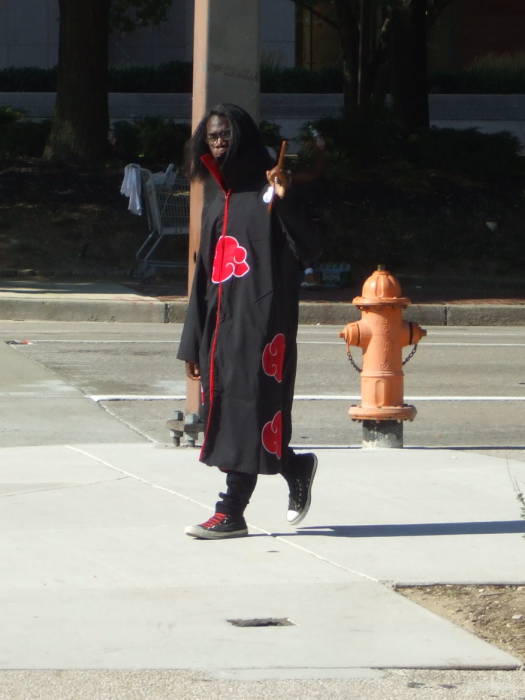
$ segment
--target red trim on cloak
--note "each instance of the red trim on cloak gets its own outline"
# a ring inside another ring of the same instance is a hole
[[[226,193],[227,189],[221,172],[219,167],[216,161],[213,156],[209,153],[208,153],[201,156],[200,159],[202,163],[213,177],[216,181],[220,188]]]
[[[222,300],[223,283],[219,281],[218,288],[218,297],[215,326],[210,353],[209,376],[209,406],[204,438],[200,453],[200,457],[202,458],[207,439],[212,417],[215,392],[215,359],[220,323],[220,319]],[[204,154],[200,159],[203,164],[208,170],[224,193],[225,197],[225,202],[223,220],[223,224],[220,238],[226,237],[229,215],[229,204],[232,190],[226,188],[221,172],[215,160],[211,154]],[[224,246],[221,246],[222,250],[222,255],[224,258]],[[221,260],[221,269],[223,265],[223,260]]]

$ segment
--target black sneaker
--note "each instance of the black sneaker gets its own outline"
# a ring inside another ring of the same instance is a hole
[[[309,511],[311,500],[311,490],[317,467],[317,458],[315,454],[311,453],[296,455],[293,461],[293,470],[292,475],[287,477],[287,481],[289,486],[289,499],[287,517],[288,523],[295,525],[302,521]]]
[[[205,539],[221,539],[247,536],[248,532],[246,523],[243,517],[235,519],[230,515],[222,513],[216,513],[209,520],[201,524],[189,526],[185,528],[185,534],[198,538]]]

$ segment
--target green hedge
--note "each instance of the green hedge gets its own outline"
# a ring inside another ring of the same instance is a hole
[[[9,92],[52,92],[56,90],[56,81],[57,71],[56,67],[51,69],[46,69],[34,67],[10,67],[0,70],[0,91]]]
[[[434,93],[495,94],[525,94],[525,53],[499,55],[489,54],[477,59],[467,69],[451,72],[439,72],[431,76],[429,90]]]
[[[523,171],[523,160],[520,155],[521,145],[518,138],[509,132],[483,133],[475,129],[456,130],[448,129],[431,128],[412,136],[407,145],[406,153],[411,162],[417,166],[458,173],[487,182],[495,181],[505,181],[508,177]]]
[[[112,67],[109,71],[109,92],[176,92],[183,93],[192,91],[192,63],[177,61],[155,66]],[[261,68],[261,92],[340,92],[342,88],[341,70],[335,67],[313,72],[303,68],[282,68],[268,65]],[[0,70],[0,91],[11,92],[25,91],[30,92],[56,91],[57,69],[25,68],[8,68]]]
[[[0,157],[6,158],[27,157],[41,157],[50,129],[50,121],[35,122],[24,119],[24,114],[9,107],[0,107]]]
[[[131,161],[142,160],[150,162],[163,162],[167,160],[177,163],[182,163],[184,145],[190,135],[190,126],[186,124],[176,123],[171,120],[151,117],[133,122],[124,121],[116,122],[112,128],[112,143],[114,155],[122,161]],[[36,122],[24,119],[24,113],[9,107],[0,107],[0,158],[41,157],[49,134],[51,121]]]
[[[132,122],[128,121],[120,121],[113,124],[114,150],[116,156],[123,161],[132,161],[141,160],[159,162],[170,161],[178,164],[182,163],[184,145],[190,136],[190,128],[189,124],[176,123],[167,119],[152,117]]]
[[[507,271],[518,274],[525,252],[525,240],[522,234],[525,201],[523,194],[525,183],[525,158],[521,156],[519,141],[509,133],[484,134],[474,130],[426,129],[414,134],[403,134],[395,124],[386,120],[376,124],[364,133],[362,129],[350,129],[342,120],[326,119],[313,123],[326,142],[328,164],[323,178],[311,184],[308,200],[323,231],[324,260],[351,261],[354,269],[368,270],[381,261],[395,270],[454,273],[456,268],[464,270],[471,266],[477,278],[486,272],[497,274]],[[498,225],[496,232],[487,226],[487,221],[496,221]],[[305,151],[310,137],[305,130]]]
[[[261,92],[266,93],[337,93],[342,91],[343,84],[342,79],[342,70],[338,67],[331,67],[316,71],[298,67],[292,68],[286,68],[269,65],[262,65],[260,74],[261,86]]]
[[[386,167],[393,162],[404,162],[408,168],[425,168],[451,173],[458,173],[483,181],[505,180],[517,173],[522,174],[525,160],[521,155],[521,145],[517,137],[506,131],[489,134],[473,129],[458,130],[433,127],[409,134],[402,131],[395,121],[386,116],[365,126],[350,128],[343,119],[325,118],[313,122],[312,126],[323,136],[334,163],[341,171],[336,175],[344,177],[344,170],[349,168],[355,170],[380,164]],[[302,137],[306,145],[312,140],[305,128]]]
[[[153,92],[157,93],[172,92],[192,92],[192,67],[191,63],[177,61],[157,66],[136,66],[111,68],[109,72],[109,92]]]
[[[429,79],[429,92],[437,93],[525,94],[525,54],[500,56],[489,55],[477,60],[466,70],[433,73]],[[176,61],[156,66],[111,67],[109,73],[109,92],[192,92],[192,66],[190,62]],[[342,74],[339,66],[328,67],[322,70],[312,71],[301,67],[289,68],[264,63],[261,67],[261,93],[336,93],[342,91]],[[10,67],[0,70],[0,92],[46,92],[56,90],[57,68],[47,69],[33,67],[19,68]]]

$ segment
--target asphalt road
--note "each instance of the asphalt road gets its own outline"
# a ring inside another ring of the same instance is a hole
[[[525,327],[431,327],[415,355],[405,367],[405,400],[418,408],[414,422],[404,423],[404,446],[454,447],[525,460]],[[77,388],[94,402],[148,439],[163,443],[171,441],[164,424],[177,408],[184,409],[185,380],[183,364],[175,358],[181,326],[177,324],[146,324],[27,322],[0,322],[0,342],[15,342],[13,349],[54,372],[64,383]],[[299,359],[295,401],[293,443],[299,445],[361,445],[361,425],[350,420],[347,414],[349,405],[359,402],[359,375],[347,360],[345,344],[338,336],[340,326],[301,326],[298,338]],[[29,433],[16,436],[16,444],[35,444],[35,435]],[[12,445],[13,435],[8,432],[0,434],[0,444]],[[360,350],[356,349],[354,359],[360,363]],[[54,420],[50,415],[41,420]]]

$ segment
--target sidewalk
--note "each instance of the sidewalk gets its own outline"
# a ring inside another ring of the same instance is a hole
[[[212,496],[222,488],[222,475],[197,463],[197,451],[123,443],[63,445],[0,449],[3,508],[0,540],[3,557],[2,595],[4,606],[0,667],[44,669],[203,669],[216,678],[244,679],[346,677],[357,669],[410,668],[514,669],[522,662],[396,594],[390,583],[523,583],[523,534],[525,530],[503,460],[436,450],[382,451],[318,449],[320,469],[310,515],[296,531],[285,525],[286,493],[281,478],[262,478],[247,513],[251,537],[215,542],[193,540],[182,533],[185,525],[208,518]],[[525,482],[525,463],[509,463],[515,477]],[[270,618],[276,626],[250,626]],[[246,626],[234,626],[230,620],[242,620]]]
[[[135,289],[118,283],[89,281],[57,282],[18,279],[0,281],[0,319],[9,320],[97,321],[170,323],[183,322],[187,301],[180,283],[174,294],[167,294],[167,289],[149,290],[143,287]],[[424,326],[505,325],[525,325],[525,299],[511,303],[499,300],[492,303],[484,301],[425,303],[412,304],[403,316],[410,321],[415,321]],[[359,319],[360,313],[351,303],[354,293],[350,290],[338,290],[339,294],[328,294],[322,291],[303,292],[300,307],[299,323],[312,324],[342,324]]]

